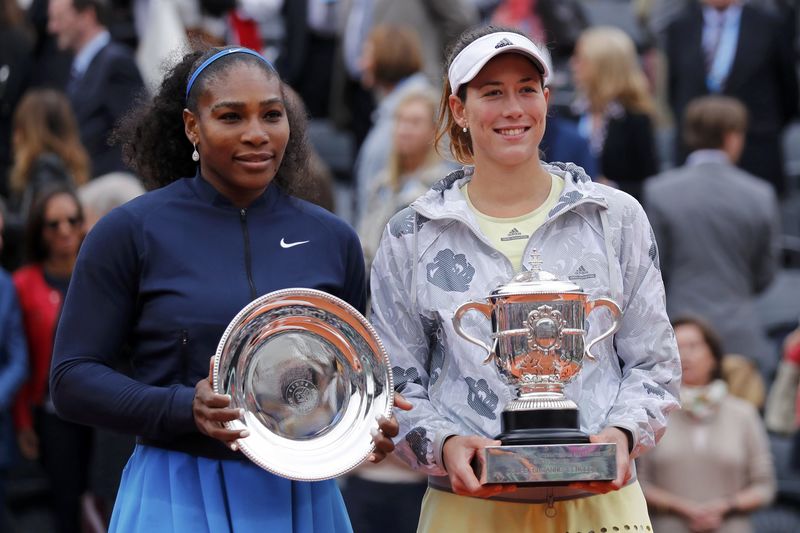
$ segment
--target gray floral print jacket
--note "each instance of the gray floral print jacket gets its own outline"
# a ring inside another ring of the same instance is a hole
[[[515,274],[510,261],[490,245],[458,189],[471,179],[472,167],[466,167],[447,176],[407,208],[393,217],[387,226],[371,269],[372,321],[387,350],[393,369],[395,385],[414,405],[414,410],[395,412],[402,428],[396,440],[397,452],[408,464],[433,476],[446,476],[441,454],[442,444],[448,436],[475,434],[493,437],[500,433],[501,411],[514,394],[493,365],[482,365],[486,354],[457,335],[451,322],[456,309],[467,300],[483,298]],[[665,310],[665,296],[653,234],[642,207],[627,194],[590,181],[581,168],[571,164],[551,163],[544,168],[565,179],[565,189],[543,225],[531,236],[526,249],[526,269],[532,248],[540,250],[544,270],[576,283],[593,298],[610,297],[619,304],[624,313],[618,333],[596,346],[597,361],[584,360],[582,372],[566,387],[566,394],[579,405],[581,429],[593,435],[609,424],[629,430],[634,438],[633,458],[654,446],[666,428],[668,412],[678,407],[680,365],[674,335]],[[477,313],[468,313],[461,324],[469,335],[489,340],[491,324]],[[589,316],[587,339],[593,339],[611,326],[610,314],[598,311]]]

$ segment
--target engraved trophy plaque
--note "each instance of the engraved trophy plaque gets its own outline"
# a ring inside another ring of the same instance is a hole
[[[453,319],[455,330],[462,338],[483,348],[489,354],[484,364],[494,361],[501,375],[516,390],[516,397],[503,409],[500,435],[495,436],[503,445],[485,448],[473,466],[481,483],[513,483],[521,485],[564,484],[576,481],[592,481],[613,480],[616,474],[616,444],[590,443],[588,435],[580,430],[577,405],[564,395],[564,386],[574,378],[582,368],[583,358],[595,359],[589,350],[618,329],[621,310],[614,301],[604,298],[590,300],[578,285],[541,270],[542,262],[537,251],[533,250],[532,270],[517,275],[509,283],[499,286],[483,301],[469,301],[458,308]],[[468,311],[478,311],[492,321],[491,345],[466,333],[461,326],[461,319]],[[613,325],[585,346],[584,322],[587,315],[599,307],[605,307],[612,313]]]

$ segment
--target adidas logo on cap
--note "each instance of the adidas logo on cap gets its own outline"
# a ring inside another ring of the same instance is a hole
[[[506,38],[503,38],[496,44],[494,48],[497,49],[507,46],[512,45],[514,44],[508,39]]]

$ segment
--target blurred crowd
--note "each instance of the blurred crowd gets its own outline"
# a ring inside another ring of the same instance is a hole
[[[158,86],[165,66],[188,49],[239,43],[267,56],[304,104],[311,120],[313,186],[302,194],[349,221],[358,231],[369,266],[387,221],[455,167],[437,137],[443,59],[449,42],[470,26],[487,23],[521,29],[550,49],[553,65],[546,133],[540,148],[546,161],[575,161],[595,180],[626,191],[645,205],[659,247],[650,251],[660,264],[683,365],[682,407],[656,451],[640,460],[640,477],[657,531],[800,531],[800,394],[800,142],[798,76],[800,1],[781,0],[0,0],[0,337],[0,531],[104,531],[132,439],[65,422],[53,410],[47,386],[54,330],[82,239],[96,221],[113,208],[145,192],[118,143],[120,121]],[[341,482],[355,531],[414,531],[426,479],[391,459],[381,465],[362,468]]]

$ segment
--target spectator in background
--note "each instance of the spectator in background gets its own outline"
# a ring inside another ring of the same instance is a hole
[[[66,97],[55,89],[35,89],[26,93],[15,112],[13,120],[13,146],[14,164],[10,172],[10,213],[7,223],[8,244],[3,263],[13,270],[21,264],[23,252],[23,233],[30,209],[39,191],[49,184],[60,183],[78,186],[89,180],[89,157],[79,139],[78,125]]]
[[[413,28],[419,39],[422,62],[421,70],[428,76],[430,82],[438,85],[442,78],[442,66],[445,59],[445,52],[452,42],[456,38],[465,30],[478,22],[478,11],[471,0],[373,0],[372,15],[372,27],[387,25]]]
[[[276,66],[282,77],[301,97],[311,117],[317,119],[326,118],[329,114],[330,91],[335,55],[337,49],[339,22],[343,9],[342,2],[335,0],[284,0],[282,14],[287,31],[284,36],[284,42],[276,62]]]
[[[599,180],[609,182],[640,200],[643,181],[658,171],[652,120],[654,107],[645,76],[640,67],[634,43],[622,30],[611,27],[593,27],[580,35],[571,64],[575,83],[580,98],[575,102],[574,109],[579,115],[579,132],[589,141],[591,149],[599,164]]]
[[[763,375],[769,375],[776,361],[754,308],[754,298],[772,282],[778,266],[779,242],[778,206],[775,194],[766,183],[734,166],[744,147],[748,115],[742,104],[730,97],[708,96],[690,102],[683,121],[684,141],[693,151],[684,166],[664,173],[646,183],[644,196],[645,204],[656,238],[660,260],[667,293],[667,311],[673,317],[690,313],[707,319],[722,337],[724,352],[744,354],[757,364]]]
[[[131,174],[119,172],[105,175],[95,179],[79,188],[77,192],[85,214],[85,230],[87,234],[97,221],[113,209],[145,193],[145,189],[140,180]]]
[[[12,162],[11,149],[11,125],[13,112],[29,83],[33,64],[33,42],[25,22],[25,15],[16,0],[0,0],[0,196],[8,196],[7,174]]]
[[[669,429],[655,449],[638,460],[638,473],[651,513],[653,531],[661,533],[704,532],[731,533],[748,533],[753,531],[749,519],[750,512],[770,503],[776,492],[776,481],[766,431],[756,409],[750,404],[727,393],[727,387],[719,374],[723,352],[720,341],[712,329],[701,320],[690,318],[673,320],[682,366],[681,409],[671,415]]]
[[[587,139],[581,135],[576,126],[572,121],[553,112],[548,118],[547,125],[540,146],[544,161],[571,162],[583,168],[587,175],[594,180],[598,178],[597,160],[591,150]],[[555,91],[551,90],[551,95]]]
[[[18,389],[27,376],[28,354],[22,323],[22,319],[16,292],[11,278],[6,271],[0,268],[0,531],[9,531],[9,526],[5,506],[5,471],[12,464],[15,453],[14,433],[11,421],[11,403]],[[3,246],[2,236],[6,211],[2,200],[0,200],[0,254]]]
[[[55,182],[67,184],[76,187],[86,183],[91,175],[89,157],[80,140],[78,125],[67,98],[61,92],[51,89],[35,89],[26,93],[16,110],[13,121],[14,164],[10,174],[11,205],[13,211],[23,220],[27,220],[29,211],[38,193],[46,186]]]
[[[798,87],[793,43],[784,23],[773,15],[737,0],[704,0],[690,2],[685,9],[667,28],[665,34],[665,51],[669,64],[668,87],[670,104],[676,120],[680,121],[691,99],[708,94],[718,94],[735,97],[742,101],[751,116],[744,150],[738,165],[747,171],[768,181],[779,194],[786,189],[781,138],[782,129],[798,112]],[[678,161],[683,161],[689,147],[678,142]]]
[[[398,102],[395,112],[389,159],[387,165],[379,174],[371,185],[364,211],[358,231],[364,252],[368,270],[378,246],[382,234],[390,218],[427,191],[437,181],[447,174],[453,167],[442,159],[435,149],[436,115],[439,98],[434,89],[409,92]]]
[[[769,431],[787,435],[799,435],[798,428],[800,428],[800,326],[790,333],[784,341],[782,359],[770,390],[765,411],[765,422]],[[794,456],[795,467],[800,468],[800,441],[798,436],[795,442]]]
[[[388,164],[396,107],[398,102],[410,91],[428,90],[432,88],[429,81],[421,70],[423,65],[419,38],[413,28],[402,26],[381,25],[374,28],[370,33],[365,44],[361,60],[362,72],[362,83],[374,93],[378,105],[373,117],[373,125],[363,143],[357,157],[355,167],[357,198],[357,212],[360,216],[365,210],[369,193],[380,172]]]
[[[66,91],[79,124],[81,141],[89,153],[92,164],[92,177],[115,171],[124,170],[120,146],[109,146],[109,137],[118,120],[129,110],[143,89],[143,82],[131,50],[121,44],[112,41],[106,26],[109,6],[107,0],[50,0],[48,30],[57,36],[59,48],[75,54]]]
[[[335,202],[333,186],[333,174],[330,168],[318,153],[313,145],[309,143],[307,156],[307,186],[299,190],[295,194],[299,198],[315,204],[333,213],[335,212]],[[289,107],[296,110],[304,116],[307,115],[305,104],[299,94],[289,86],[283,84],[283,94],[289,103]]]
[[[34,62],[32,66],[31,86],[53,88],[64,90],[68,81],[73,55],[69,50],[60,50],[57,43],[57,38],[48,31],[49,18],[48,13],[50,0],[32,0],[27,10],[27,16],[34,34]]]
[[[43,191],[33,204],[26,228],[26,243],[28,264],[14,273],[13,280],[19,296],[29,351],[30,376],[21,389],[14,405],[14,418],[20,452],[29,460],[40,460],[49,479],[52,492],[51,497],[55,523],[60,533],[81,532],[81,498],[88,486],[88,469],[92,440],[91,428],[62,420],[55,412],[48,390],[48,380],[55,332],[62,305],[83,236],[83,212],[76,194],[68,186],[57,184]]]

